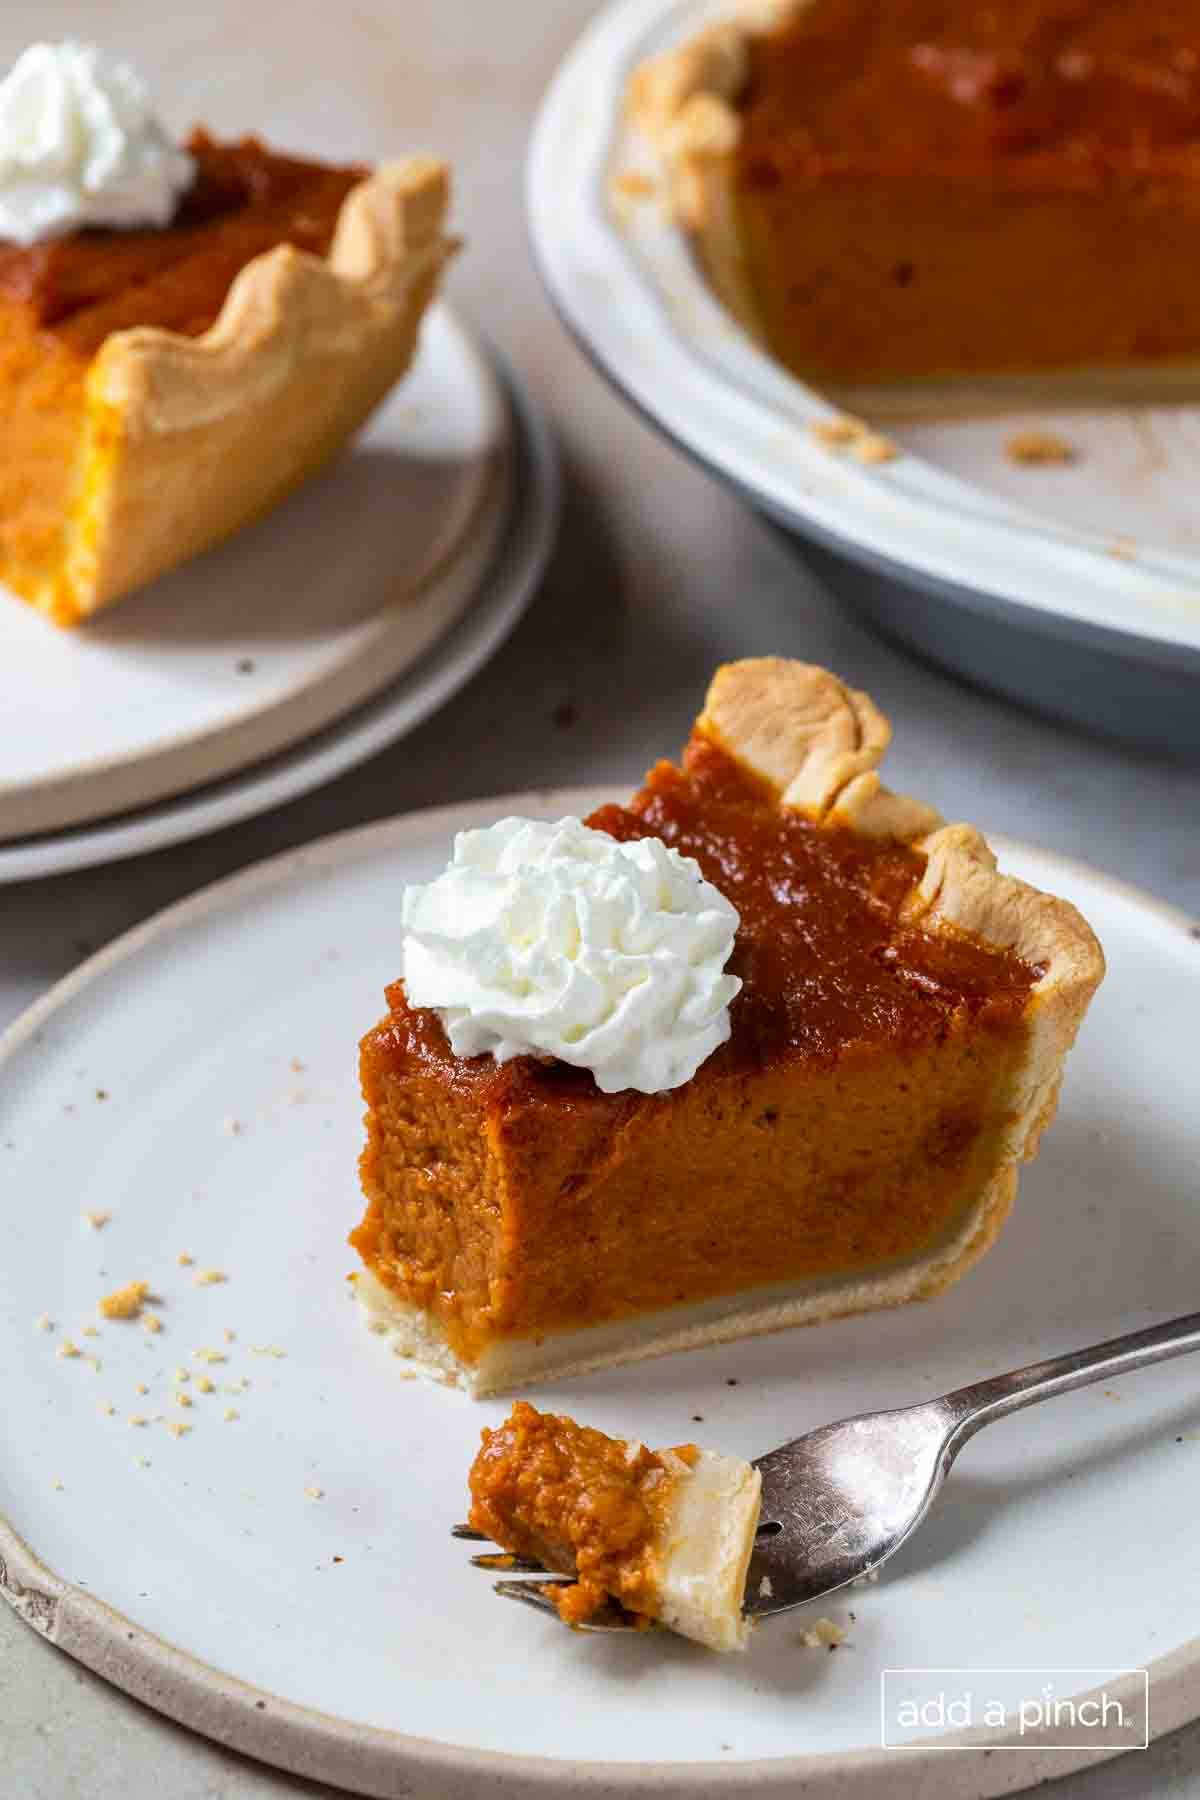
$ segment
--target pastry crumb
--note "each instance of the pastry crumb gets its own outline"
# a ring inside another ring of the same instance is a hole
[[[286,1358],[287,1352],[277,1346],[267,1345],[265,1346],[251,1346],[251,1354],[279,1359]]]
[[[143,1456],[138,1456],[133,1459],[132,1466],[139,1469],[147,1468],[150,1466],[149,1459]]]
[[[191,1379],[190,1372],[187,1368],[181,1365],[175,1368],[173,1375],[173,1380],[177,1383],[186,1383]]]
[[[857,440],[871,436],[870,428],[862,421],[849,414],[838,414],[831,417],[811,422],[808,428],[810,436],[824,447],[834,449],[844,448]]]
[[[236,1409],[229,1407],[224,1410],[223,1415],[223,1421],[228,1422],[238,1421],[240,1415]]]
[[[193,1276],[193,1283],[197,1286],[205,1286],[221,1284],[228,1280],[227,1274],[219,1269],[211,1268],[199,1271]]]
[[[115,1412],[115,1408],[112,1402],[109,1401],[99,1402],[98,1409],[103,1416],[113,1416]]]
[[[1079,459],[1079,450],[1057,434],[1046,430],[1032,429],[1014,434],[1005,441],[1004,450],[1009,460],[1017,464],[1031,466],[1069,465]]]
[[[53,1330],[53,1322],[47,1313],[43,1312],[36,1318],[34,1322],[37,1329],[48,1332]]]
[[[759,1582],[758,1591],[759,1597],[766,1598],[773,1597],[773,1586],[769,1576],[764,1575]]]
[[[845,1641],[847,1635],[844,1629],[827,1617],[821,1616],[812,1625],[800,1634],[799,1642],[802,1647],[835,1649]]]
[[[149,1387],[144,1383],[138,1383],[135,1390],[138,1395],[143,1396],[147,1395],[149,1392]]]
[[[321,1500],[324,1496],[324,1490],[320,1487],[315,1485],[305,1486],[304,1492],[306,1497],[312,1500]]]
[[[98,1303],[98,1308],[102,1316],[112,1319],[128,1320],[137,1317],[141,1312],[145,1299],[149,1292],[149,1283],[145,1281],[133,1281],[103,1297]]]
[[[230,1328],[226,1327],[223,1331],[223,1338],[226,1344],[231,1344],[236,1341],[236,1333]]]
[[[66,1338],[57,1347],[55,1356],[59,1359],[70,1359],[80,1356],[81,1352],[78,1347],[71,1339]]]
[[[85,1366],[87,1366],[92,1373],[96,1373],[100,1372],[102,1365],[101,1360],[93,1355],[89,1355],[84,1358]]]
[[[187,1267],[192,1265],[194,1261],[193,1255],[185,1251],[179,1253],[176,1260],[178,1265],[182,1267]]]
[[[178,1439],[189,1433],[192,1429],[191,1424],[185,1421],[171,1420],[167,1422],[166,1429],[174,1438]]]
[[[182,1408],[191,1408],[193,1405],[193,1400],[190,1394],[184,1391],[179,1391],[173,1395],[175,1403]]]
[[[90,1210],[82,1212],[81,1221],[84,1226],[94,1231],[100,1230],[110,1222],[112,1215],[108,1210]]]
[[[294,1057],[289,1060],[289,1068],[296,1073],[304,1072],[306,1068],[305,1064],[300,1058]]]
[[[614,197],[633,200],[647,199],[656,193],[656,185],[652,178],[638,170],[621,171],[613,176],[611,182],[611,190]]]
[[[896,459],[900,453],[894,442],[881,434],[870,432],[855,439],[850,446],[850,454],[863,465],[877,465],[884,464]]]
[[[1125,538],[1116,538],[1106,546],[1106,553],[1113,558],[1121,560],[1133,560],[1137,554],[1137,546],[1133,540]]]
[[[201,1346],[193,1350],[192,1355],[195,1360],[210,1364],[227,1362],[225,1353],[210,1347]]]
[[[65,1485],[60,1478],[56,1478],[53,1482],[53,1486],[56,1491],[64,1491]]]
[[[163,1328],[161,1319],[156,1314],[148,1312],[141,1318],[141,1323],[145,1331],[153,1336],[159,1334]]]
[[[132,1426],[141,1427],[147,1425],[149,1421],[146,1415],[138,1414],[132,1414],[128,1416],[127,1423]]]
[[[228,1116],[222,1122],[222,1129],[225,1134],[231,1136],[240,1135],[244,1128],[241,1121],[234,1117]]]
[[[211,1393],[215,1391],[215,1385],[209,1377],[201,1375],[197,1379],[195,1385],[198,1391],[205,1394]]]
[[[81,1335],[91,1338],[95,1337],[99,1335],[98,1330],[92,1323],[87,1323],[81,1329]]]

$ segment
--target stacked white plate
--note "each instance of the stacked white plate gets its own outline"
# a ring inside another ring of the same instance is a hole
[[[351,449],[267,518],[74,632],[58,629],[0,589],[0,881],[40,876],[157,848],[277,805],[343,771],[417,724],[469,678],[516,622],[544,567],[557,510],[557,470],[544,422],[450,308],[442,303],[429,314],[415,366]]]

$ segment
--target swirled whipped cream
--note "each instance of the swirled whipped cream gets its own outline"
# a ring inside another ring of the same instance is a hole
[[[729,1005],[743,984],[725,971],[740,918],[734,906],[703,876],[696,862],[653,838],[622,843],[569,817],[550,824],[511,816],[488,828],[459,833],[448,868],[432,884],[408,887],[403,901],[403,972],[409,1004],[436,1010],[456,1055],[491,1054],[499,1063],[521,1054],[555,1058],[591,1071],[601,1090],[657,1093],[683,1084],[730,1034]]]
[[[23,246],[85,226],[133,227],[166,225],[173,217],[179,196],[194,180],[194,159],[170,141],[150,107],[148,93],[131,66],[89,45],[71,41],[35,44],[24,52],[0,85],[0,236]]]

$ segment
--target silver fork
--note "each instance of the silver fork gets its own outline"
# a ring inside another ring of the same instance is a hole
[[[1079,1387],[1116,1378],[1153,1363],[1200,1350],[1200,1313],[1196,1313],[975,1383],[921,1404],[846,1419],[820,1428],[755,1460],[763,1481],[762,1510],[743,1603],[745,1616],[762,1619],[812,1602],[876,1571],[904,1544],[928,1514],[960,1450],[979,1429],[1008,1414]],[[559,1617],[543,1587],[573,1579],[522,1560],[503,1558],[500,1566],[537,1578],[496,1581],[495,1592]],[[581,1629],[630,1630],[635,1622],[615,1604]],[[474,1566],[496,1569],[496,1556],[473,1556]],[[454,1526],[455,1537],[481,1539],[469,1526]]]

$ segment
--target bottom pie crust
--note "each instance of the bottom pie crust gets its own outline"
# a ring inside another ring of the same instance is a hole
[[[1010,1164],[1000,1170],[968,1211],[936,1247],[885,1268],[790,1282],[571,1330],[549,1332],[533,1338],[505,1337],[488,1345],[474,1364],[466,1363],[451,1349],[437,1318],[391,1291],[365,1268],[350,1278],[370,1330],[387,1338],[395,1355],[405,1360],[415,1372],[464,1389],[474,1399],[515,1392],[540,1380],[573,1376],[657,1356],[808,1325],[935,1296],[962,1276],[991,1246],[1011,1209],[1017,1186],[1017,1169]]]

